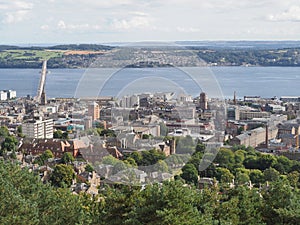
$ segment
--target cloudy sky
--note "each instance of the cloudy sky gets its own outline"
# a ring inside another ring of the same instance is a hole
[[[163,41],[186,40],[300,40],[300,0],[168,0],[49,0],[0,0],[0,44],[61,43],[97,43],[139,41]]]

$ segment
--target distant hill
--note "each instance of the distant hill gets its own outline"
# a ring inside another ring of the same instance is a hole
[[[128,65],[127,67],[158,67],[171,65],[190,66],[196,66],[193,62],[197,56],[205,63],[209,66],[300,66],[300,41],[182,41],[172,45],[161,46],[153,44],[149,45],[134,46],[134,45],[120,47],[94,44],[69,44],[49,46],[48,47],[42,46],[22,47],[18,46],[0,45],[0,68],[41,68],[41,60],[48,60],[48,68],[86,68],[91,66],[96,60],[100,61],[99,66],[106,67]],[[171,61],[163,62],[164,58],[163,54],[170,56]],[[132,65],[131,59],[139,60]]]

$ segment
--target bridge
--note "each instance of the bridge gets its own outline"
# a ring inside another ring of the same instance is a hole
[[[47,60],[44,60],[43,63],[42,68],[41,75],[39,83],[39,85],[35,99],[37,103],[41,103],[41,98],[44,93],[45,95],[44,91],[46,78],[47,70]]]

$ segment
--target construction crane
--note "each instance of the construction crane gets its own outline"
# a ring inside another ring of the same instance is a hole
[[[35,98],[36,102],[40,104],[46,104],[46,99],[45,92],[44,87],[45,89],[45,85],[47,70],[47,60],[44,60],[43,63],[42,68],[41,75],[39,83],[39,88],[38,86],[37,94]]]

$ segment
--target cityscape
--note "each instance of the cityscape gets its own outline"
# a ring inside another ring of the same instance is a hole
[[[269,1],[221,2],[200,3],[194,0],[188,1],[160,2],[116,1],[104,3],[77,0],[74,4],[64,0],[59,3],[53,0],[42,3],[21,0],[14,3],[0,3],[0,22],[4,33],[0,48],[0,224],[74,224],[107,225],[166,224],[170,225],[195,224],[215,225],[220,224],[249,225],[300,225],[299,209],[300,193],[300,42],[297,35],[300,9],[299,3],[289,0],[285,3],[274,2],[271,11]],[[41,18],[41,12],[47,12],[48,19]]]

